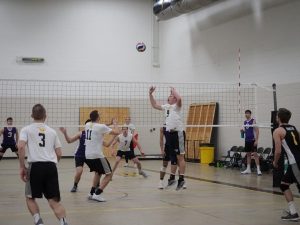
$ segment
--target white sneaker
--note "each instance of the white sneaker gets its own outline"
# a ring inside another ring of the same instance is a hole
[[[251,170],[245,169],[247,170],[242,171],[241,174],[251,174]]]
[[[149,177],[148,176],[142,169],[139,173],[141,175],[145,178]]]
[[[257,176],[262,176],[262,172],[260,170],[258,171],[257,172]]]
[[[92,196],[93,196],[90,192],[87,197],[89,199],[87,200],[92,200]]]
[[[124,167],[128,167],[130,165],[127,163],[125,163]]]
[[[163,180],[160,180],[158,185],[158,189],[164,189],[164,185]]]
[[[92,197],[92,201],[93,200],[100,202],[105,202],[106,200],[99,195],[101,194],[97,195],[94,193]]]
[[[187,189],[186,182],[185,182],[183,186],[183,189]]]

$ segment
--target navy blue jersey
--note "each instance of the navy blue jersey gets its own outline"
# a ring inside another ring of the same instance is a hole
[[[83,130],[81,134],[79,144],[77,150],[75,154],[75,157],[78,157],[85,158],[85,131]]]
[[[4,127],[3,137],[3,141],[2,144],[5,145],[16,145],[16,140],[15,138],[17,131],[16,127]]]
[[[299,167],[300,163],[300,143],[299,134],[297,130],[294,126],[290,125],[286,124],[288,125],[281,125],[280,127],[284,128],[286,132],[286,134],[283,140],[282,141],[282,147],[288,159],[289,164],[298,164]]]
[[[251,125],[254,125],[254,120],[252,117],[252,119],[244,121],[245,138],[245,141],[251,142],[249,141],[254,141],[255,139],[254,127]]]

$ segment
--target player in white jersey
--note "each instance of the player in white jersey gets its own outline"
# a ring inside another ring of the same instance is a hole
[[[27,206],[34,219],[35,225],[43,225],[43,222],[40,216],[39,207],[34,198],[40,198],[44,195],[54,213],[59,220],[61,225],[67,225],[65,209],[60,203],[60,194],[57,169],[56,165],[62,155],[61,148],[61,144],[55,131],[44,123],[46,118],[46,109],[40,104],[35,104],[32,109],[32,117],[34,121],[32,124],[25,127],[21,130],[18,144],[20,168],[20,177],[26,184],[25,190]],[[28,152],[27,157],[28,167],[25,166],[25,149],[27,145]]]
[[[112,176],[111,168],[109,162],[104,155],[103,150],[104,140],[104,134],[118,135],[119,131],[115,131],[110,128],[104,124],[99,124],[100,116],[97,110],[95,110],[90,113],[90,117],[91,121],[85,125],[85,136],[86,138],[85,143],[86,147],[85,151],[86,163],[89,167],[91,172],[95,171],[95,174],[91,190],[89,194],[90,199],[102,202],[106,200],[101,196],[103,191],[110,181]],[[97,188],[101,175],[105,175],[100,184],[99,188]],[[109,147],[110,143],[105,146]]]
[[[122,134],[121,134],[116,137],[115,138],[111,145],[111,149],[117,143],[119,143],[118,149],[116,157],[116,161],[114,166],[113,169],[113,175],[117,168],[122,158],[122,156],[124,156],[131,160],[136,164],[140,175],[141,175],[146,178],[148,176],[147,175],[142,169],[141,164],[139,160],[134,154],[134,152],[132,152],[130,148],[131,142],[135,143],[136,141],[135,136],[134,138],[130,131],[129,133],[128,131],[128,127],[122,127]],[[144,155],[143,151],[142,153],[141,151],[142,155]],[[114,156],[114,152],[112,150],[113,154]]]
[[[165,131],[166,144],[169,148],[170,154],[176,154],[180,173],[178,183],[176,190],[180,190],[185,184],[184,178],[185,168],[185,161],[184,157],[185,153],[185,134],[183,126],[181,111],[182,105],[182,99],[178,92],[172,86],[170,95],[168,98],[168,103],[163,105],[158,104],[154,98],[153,93],[155,91],[155,87],[151,86],[149,90],[149,95],[151,104],[154,109],[160,110],[164,110],[166,121],[165,120],[166,126],[166,133]],[[168,185],[170,185],[175,182],[175,175],[177,166],[173,165],[171,167],[171,174]]]
[[[139,142],[138,141],[138,134],[136,130],[135,126],[132,122],[131,124],[131,117],[127,117],[125,118],[125,122],[124,126],[127,127],[128,127],[130,133],[132,134],[136,141],[134,143],[133,140],[130,144],[130,149],[132,152],[132,154],[136,154],[134,152],[134,150],[137,146],[139,150],[142,154],[143,151],[141,146]],[[129,166],[128,165],[129,159],[126,155],[125,157],[125,161],[126,161],[125,167]]]

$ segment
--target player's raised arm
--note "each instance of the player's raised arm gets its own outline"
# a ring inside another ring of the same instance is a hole
[[[161,105],[157,104],[156,100],[154,99],[153,92],[155,91],[156,87],[152,86],[149,88],[149,96],[151,105],[154,109],[161,110],[162,110],[162,109]]]
[[[174,87],[171,87],[171,93],[177,100],[176,104],[177,104],[178,107],[181,107],[182,105],[182,99],[178,92],[177,91]]]
[[[75,135],[71,137],[68,135],[67,130],[66,128],[62,127],[59,128],[59,129],[63,134],[67,143],[72,143],[80,139],[81,135],[81,132],[80,132]]]

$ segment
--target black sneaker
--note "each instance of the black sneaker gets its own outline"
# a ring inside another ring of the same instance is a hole
[[[175,184],[176,182],[176,180],[174,179],[168,179],[168,183],[166,188],[168,188]]]
[[[78,187],[74,186],[73,187],[70,191],[70,192],[74,192],[72,193],[77,192],[77,188]]]
[[[41,218],[37,221],[38,222],[34,224],[36,225],[44,225],[43,220]]]
[[[287,221],[287,220],[290,221],[298,221],[300,219],[298,213],[292,214],[288,213],[286,216],[282,216],[281,219]]]
[[[185,181],[183,180],[178,180],[178,183],[176,189],[177,191],[183,188],[183,187],[185,183]]]

